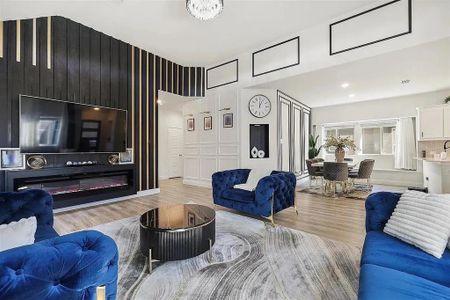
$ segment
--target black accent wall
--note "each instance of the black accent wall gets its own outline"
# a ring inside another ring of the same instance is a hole
[[[184,67],[66,18],[55,16],[34,19],[3,21],[3,34],[0,47],[3,47],[3,55],[0,60],[0,148],[19,148],[19,95],[23,94],[72,101],[77,103],[97,105],[128,110],[128,148],[134,148],[137,191],[158,188],[158,152],[158,108],[157,101],[159,89],[185,96],[204,96],[204,67]],[[3,189],[3,172],[0,172],[0,189]]]

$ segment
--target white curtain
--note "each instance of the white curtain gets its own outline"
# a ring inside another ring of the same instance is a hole
[[[417,157],[416,144],[415,132],[414,127],[414,121],[412,117],[398,119],[396,130],[395,160],[395,168],[398,169],[416,170],[416,166],[417,162],[415,157]]]

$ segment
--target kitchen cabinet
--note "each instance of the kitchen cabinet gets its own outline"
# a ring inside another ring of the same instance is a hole
[[[443,108],[444,130],[444,137],[450,139],[450,105]]]
[[[419,139],[423,140],[436,139],[442,139],[444,136],[444,108],[441,106],[436,106],[434,107],[422,108],[418,110],[419,118]]]

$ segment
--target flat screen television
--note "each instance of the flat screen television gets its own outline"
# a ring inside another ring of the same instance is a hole
[[[126,152],[127,118],[127,111],[118,109],[100,107],[56,100],[20,95],[20,120],[19,118],[20,149],[21,153],[67,153],[108,152]]]

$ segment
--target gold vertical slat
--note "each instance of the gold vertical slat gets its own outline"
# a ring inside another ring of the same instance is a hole
[[[166,90],[167,92],[169,88],[168,85],[168,72],[169,74],[168,69],[168,60],[166,60],[166,66],[165,70],[166,68],[165,81]]]
[[[21,20],[16,20],[16,61],[19,62],[21,61]]]
[[[154,55],[153,72],[153,86],[154,84],[153,90],[154,94],[153,97],[153,101],[152,106],[153,104],[152,124],[153,136],[152,140],[153,150],[153,173],[156,174],[156,159],[155,161],[156,153],[156,134],[155,136],[156,130],[156,125],[155,127],[156,121],[156,108],[157,104],[156,75],[156,55]],[[154,188],[156,188],[156,184],[155,175],[154,178]]]
[[[159,57],[159,61],[160,59],[159,64],[160,68],[159,69],[159,89],[162,90],[162,84],[163,80],[162,75],[162,63],[163,61],[161,57]]]
[[[132,46],[131,59],[131,121],[132,119],[131,126],[131,136],[132,140],[131,142],[133,150],[134,152],[134,124],[135,116],[134,112],[135,98],[135,55],[134,46]]]
[[[142,49],[139,49],[139,70],[138,68],[139,76],[139,100],[138,98],[139,104],[139,110],[138,114],[139,120],[138,132],[139,152],[140,161],[139,162],[139,186],[141,191],[142,189],[142,135],[141,137],[142,131],[142,79]]]
[[[179,90],[179,81],[180,67],[181,66],[177,65],[177,72],[176,83],[176,87],[177,93],[179,96],[180,91]]]
[[[154,141],[153,139],[154,145],[153,158],[154,164],[155,166],[153,171],[154,173],[154,187],[156,188],[157,183],[156,174],[157,174],[156,169],[156,144],[157,138],[156,123],[156,119],[158,107],[157,108],[157,103],[155,100],[154,105],[154,114],[153,123]],[[159,62],[160,68],[160,90],[162,87],[162,59],[160,56],[160,64]],[[168,73],[166,67],[166,74]]]
[[[37,42],[36,37],[37,39],[37,33],[36,18],[33,18],[32,35],[32,65],[35,66],[37,65]]]
[[[3,48],[4,44],[3,39],[3,21],[0,21],[0,58],[3,58]]]
[[[149,52],[147,52],[146,69],[146,141],[145,141],[147,146],[146,149],[146,156],[148,160],[149,155]],[[147,188],[149,188],[149,174],[150,176],[149,167],[149,162],[147,161],[146,165],[147,183]]]
[[[52,64],[51,57],[52,46],[51,48],[52,40],[52,21],[51,17],[48,17],[47,20],[47,68],[50,69],[51,69]]]
[[[201,68],[200,71],[200,95],[203,96],[203,86],[204,82],[203,73],[203,68]]]
[[[191,76],[190,67],[188,67],[188,96],[192,95],[191,94]]]
[[[174,81],[175,83],[174,76],[174,63],[172,63],[171,68],[172,68],[171,72],[172,76],[171,85],[171,89],[172,93],[175,93],[174,88]]]
[[[195,75],[194,84],[194,96],[197,96],[197,88],[198,74],[196,66],[194,69],[195,71],[194,77]]]
[[[182,77],[181,75],[182,79],[182,96],[185,96],[184,83],[184,67],[181,67]]]

